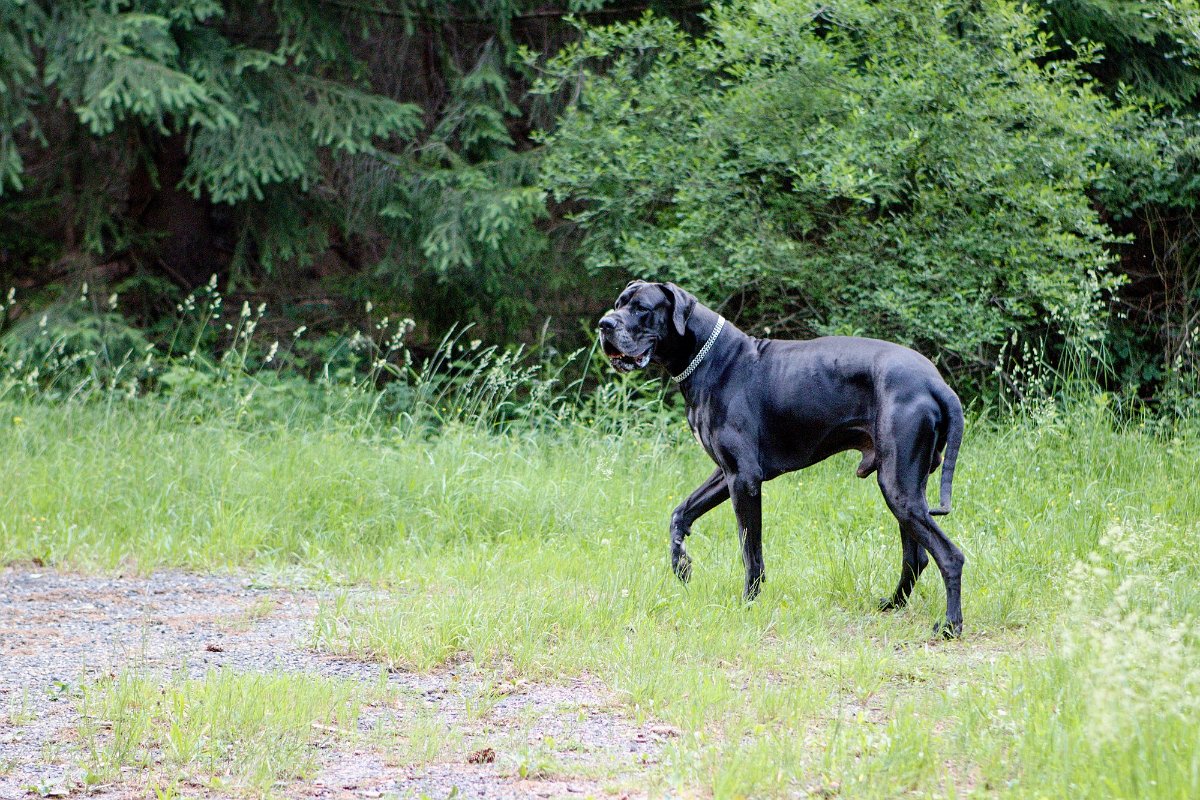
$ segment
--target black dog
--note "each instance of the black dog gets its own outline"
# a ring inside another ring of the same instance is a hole
[[[627,372],[654,362],[664,366],[678,384],[687,403],[687,419],[697,439],[718,467],[710,477],[673,511],[670,526],[671,561],[676,575],[686,582],[692,566],[683,544],[697,518],[732,497],[746,572],[744,594],[748,601],[758,595],[764,572],[761,541],[761,484],[782,474],[807,467],[843,450],[856,449],[863,453],[856,475],[865,478],[874,471],[886,503],[900,524],[904,562],[894,595],[880,603],[883,611],[903,606],[931,554],[941,572],[947,595],[946,621],[934,627],[949,638],[961,634],[960,586],[964,555],[931,518],[949,512],[952,478],[963,430],[962,404],[929,360],[912,350],[893,343],[864,338],[828,337],[805,341],[759,339],[748,336],[674,284],[636,281],[629,284],[599,324],[603,349],[617,370]],[[946,452],[941,479],[941,508],[930,510],[925,498],[926,478],[942,463],[941,450]]]

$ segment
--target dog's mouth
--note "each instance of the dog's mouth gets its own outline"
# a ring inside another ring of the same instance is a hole
[[[635,369],[645,368],[649,362],[653,351],[653,343],[641,353],[626,353],[610,342],[605,340],[603,344],[605,354],[609,359],[611,364],[618,372],[627,373]]]

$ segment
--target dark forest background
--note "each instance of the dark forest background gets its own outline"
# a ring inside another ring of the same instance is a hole
[[[287,366],[311,370],[332,343],[385,315],[415,320],[408,343],[418,355],[454,326],[473,324],[471,336],[495,343],[549,341],[562,351],[588,343],[594,320],[631,276],[677,280],[753,334],[787,336],[850,333],[896,339],[930,354],[969,393],[1021,388],[1030,363],[1090,380],[1125,400],[1168,412],[1195,406],[1200,327],[1200,239],[1196,203],[1200,164],[1200,5],[1122,0],[819,2],[319,0],[1,0],[0,5],[0,287],[13,287],[0,334],[15,343],[41,329],[125,331],[131,341],[159,342],[170,335],[185,297],[215,278],[228,304],[266,305],[258,336],[286,340],[302,327],[311,332]]]

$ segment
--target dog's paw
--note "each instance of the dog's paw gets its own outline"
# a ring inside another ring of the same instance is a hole
[[[692,561],[689,555],[685,552],[680,552],[677,556],[673,558],[672,568],[674,573],[679,580],[686,583],[690,580],[692,569]]]
[[[940,620],[934,623],[933,630],[933,635],[948,640],[952,640],[960,638],[962,634],[962,622],[953,623],[946,620]]]
[[[900,609],[903,605],[903,603],[897,603],[893,598],[881,598],[878,602],[878,610],[881,612],[888,612]]]

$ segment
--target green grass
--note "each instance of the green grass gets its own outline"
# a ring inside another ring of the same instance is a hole
[[[173,796],[179,782],[256,796],[268,796],[277,782],[310,777],[316,770],[316,751],[313,745],[333,732],[352,737],[358,716],[361,690],[358,684],[305,675],[240,673],[220,669],[197,679],[177,677],[164,685],[150,677],[129,673],[86,687],[81,705],[81,739],[85,744],[86,785],[107,783],[120,777],[123,768],[134,767],[156,792]]]
[[[453,425],[434,437],[359,429],[338,419],[274,425],[165,413],[153,402],[64,405],[11,404],[0,408],[0,460],[7,476],[0,497],[0,561],[29,560],[92,569],[247,569],[317,586],[373,584],[387,593],[367,602],[346,591],[321,604],[314,645],[407,669],[430,670],[463,655],[529,679],[554,681],[586,672],[608,684],[631,714],[680,727],[662,763],[647,767],[654,793],[731,797],[789,796],[810,791],[827,796],[1200,797],[1200,491],[1195,486],[1200,437],[1193,429],[1164,434],[1113,425],[1102,407],[998,426],[970,425],[955,482],[955,511],[942,525],[967,553],[964,589],[965,638],[951,643],[930,638],[945,605],[937,570],[926,572],[908,609],[888,615],[873,610],[899,577],[900,538],[873,482],[853,478],[854,453],[768,484],[763,495],[767,584],[756,604],[740,602],[741,565],[731,513],[725,506],[698,522],[688,547],[696,562],[691,584],[681,586],[667,569],[666,522],[672,509],[711,469],[681,421],[604,434],[564,424],[553,432],[494,435]]]
[[[448,758],[461,758],[465,745],[466,738],[462,731],[455,730],[437,717],[436,713],[422,704],[409,703],[410,716],[402,725],[391,719],[380,722],[370,735],[369,740],[385,757],[387,763],[394,766],[424,766]]]

